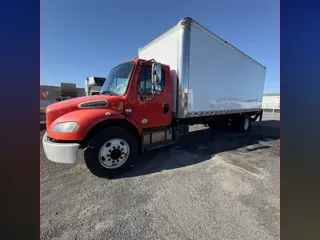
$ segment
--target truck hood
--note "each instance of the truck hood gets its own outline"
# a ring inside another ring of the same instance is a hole
[[[79,97],[51,104],[47,107],[46,112],[46,118],[47,126],[53,121],[63,115],[68,113],[72,111],[84,109],[82,110],[84,111],[89,108],[106,108],[115,110],[122,113],[124,108],[124,101],[121,97],[117,96],[95,95],[96,96],[91,96]]]

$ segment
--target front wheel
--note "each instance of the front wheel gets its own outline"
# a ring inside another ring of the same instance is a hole
[[[88,146],[85,150],[84,155],[85,162],[89,170],[95,175],[99,177],[107,178],[111,178],[119,175],[124,172],[128,170],[136,158],[138,154],[138,144],[137,140],[130,132],[125,129],[118,127],[111,127],[111,128],[104,130],[91,140]]]

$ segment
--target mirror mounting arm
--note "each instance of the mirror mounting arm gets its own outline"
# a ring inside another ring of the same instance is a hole
[[[152,96],[149,98],[145,98],[145,101],[152,101],[153,100],[155,95],[153,90],[152,92]]]
[[[151,60],[146,60],[142,61],[141,59],[140,63],[140,67],[141,66],[146,63],[149,62],[155,63],[154,62],[156,61],[153,59],[149,59]]]

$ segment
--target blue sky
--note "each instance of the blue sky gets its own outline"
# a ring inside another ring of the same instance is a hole
[[[184,17],[189,16],[267,67],[267,72],[265,88],[266,93],[279,92],[280,81],[279,10],[279,0],[241,0],[181,1],[177,0],[147,1],[130,1],[124,0],[120,1],[100,0],[41,0],[41,84],[50,85],[58,85],[62,82],[71,82],[76,83],[78,87],[83,87],[85,76],[97,76],[106,77],[112,67],[127,60],[137,57],[138,49],[173,26]]]

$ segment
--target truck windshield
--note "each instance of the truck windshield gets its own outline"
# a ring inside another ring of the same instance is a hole
[[[119,65],[113,68],[110,72],[106,80],[101,89],[100,94],[105,94],[115,96],[123,96],[126,92],[130,77],[134,67],[134,63],[132,62],[128,62]]]

